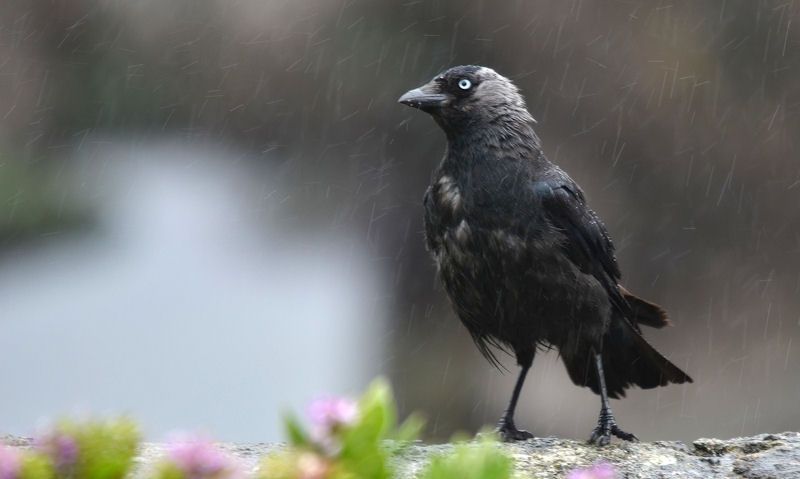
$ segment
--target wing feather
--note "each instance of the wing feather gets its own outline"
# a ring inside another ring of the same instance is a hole
[[[582,191],[573,182],[562,179],[538,181],[533,184],[533,190],[550,222],[564,233],[567,239],[561,247],[570,259],[582,272],[593,275],[607,292],[613,305],[627,317],[630,317],[630,307],[621,293],[618,285],[621,275],[615,256],[613,244],[604,225],[597,215],[586,204]]]

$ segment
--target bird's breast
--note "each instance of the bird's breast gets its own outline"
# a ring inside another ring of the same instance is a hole
[[[453,177],[447,175],[443,175],[434,183],[433,190],[434,200],[442,215],[454,217],[462,213],[465,199],[463,195],[462,188]]]

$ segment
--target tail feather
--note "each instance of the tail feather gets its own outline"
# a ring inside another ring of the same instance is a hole
[[[619,289],[632,311],[632,319],[636,324],[640,324],[655,328],[661,328],[665,326],[671,325],[666,312],[659,306],[634,295],[620,285]]]
[[[692,378],[658,352],[627,320],[615,318],[611,327],[604,337],[602,356],[608,397],[620,398],[625,396],[625,390],[634,385],[647,389],[673,384],[692,383]],[[599,394],[600,390],[592,353],[586,347],[586,353],[572,358],[564,358],[570,377],[575,384],[588,387]]]

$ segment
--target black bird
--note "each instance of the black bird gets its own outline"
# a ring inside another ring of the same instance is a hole
[[[538,348],[557,348],[572,381],[602,396],[598,423],[588,442],[608,445],[611,435],[630,441],[638,439],[617,426],[607,399],[621,397],[633,384],[646,389],[693,380],[653,348],[642,336],[640,325],[661,328],[670,323],[663,309],[633,295],[619,284],[621,276],[610,237],[598,216],[587,205],[583,191],[564,171],[546,159],[533,126],[534,121],[514,83],[487,67],[459,66],[447,70],[428,83],[406,93],[397,101],[430,114],[447,135],[447,150],[424,197],[426,244],[438,267],[439,274],[455,310],[481,352],[494,366],[500,366],[492,347],[514,353],[521,370],[507,408],[497,427],[504,440],[523,440],[533,436],[515,427],[514,411],[526,376]]]

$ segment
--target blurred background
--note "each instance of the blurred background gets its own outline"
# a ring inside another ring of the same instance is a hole
[[[482,359],[451,310],[423,244],[421,198],[444,149],[444,138],[429,117],[395,103],[399,95],[453,64],[486,64],[514,80],[525,94],[547,154],[581,183],[615,240],[627,288],[668,308],[676,327],[648,334],[654,344],[695,378],[695,384],[633,392],[613,406],[621,425],[646,440],[729,436],[800,429],[800,33],[800,3],[740,0],[712,2],[571,1],[177,0],[171,1],[3,0],[0,11],[0,433],[28,434],[40,422],[67,413],[131,413],[154,439],[175,428],[204,429],[227,441],[273,441],[281,438],[280,414],[322,394],[356,394],[378,373],[391,378],[403,412],[421,410],[428,418],[427,437],[436,441],[495,422],[506,404],[517,371],[499,374]],[[540,354],[527,381],[517,423],[540,435],[586,438],[597,419],[598,397],[571,385],[555,353]]]

